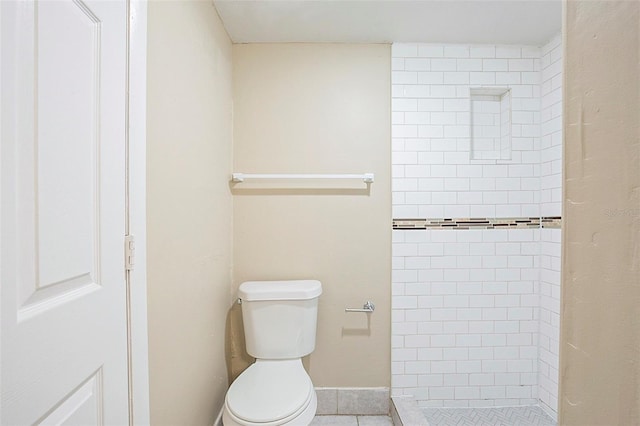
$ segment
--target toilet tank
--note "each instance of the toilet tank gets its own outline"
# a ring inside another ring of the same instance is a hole
[[[315,280],[292,280],[290,281],[252,281],[242,283],[239,288],[238,295],[242,302],[242,312],[247,352],[252,356],[259,359],[288,359],[299,358],[309,354],[314,351],[316,336],[318,299],[322,292],[321,283]]]

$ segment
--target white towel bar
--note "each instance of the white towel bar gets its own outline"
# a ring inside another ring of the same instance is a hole
[[[374,173],[354,174],[256,174],[232,173],[232,182],[242,182],[246,179],[361,179],[366,183],[374,183]]]

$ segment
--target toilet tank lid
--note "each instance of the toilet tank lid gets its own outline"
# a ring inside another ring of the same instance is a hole
[[[306,300],[316,298],[321,295],[322,291],[321,283],[316,280],[284,280],[282,281],[248,281],[241,284],[238,293],[240,299],[248,301],[288,300]]]

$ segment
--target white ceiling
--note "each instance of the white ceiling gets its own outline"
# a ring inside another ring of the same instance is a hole
[[[561,0],[332,0],[214,0],[215,5],[233,42],[240,43],[265,42],[334,42],[357,43],[416,42],[542,45],[561,30]]]

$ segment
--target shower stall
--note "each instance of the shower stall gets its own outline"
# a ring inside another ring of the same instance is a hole
[[[392,45],[392,176],[393,200],[392,371],[392,396],[412,396],[427,413],[444,408],[537,406],[555,420],[558,402],[558,348],[559,332],[562,150],[562,42],[559,34],[542,46],[452,45],[397,43]]]

